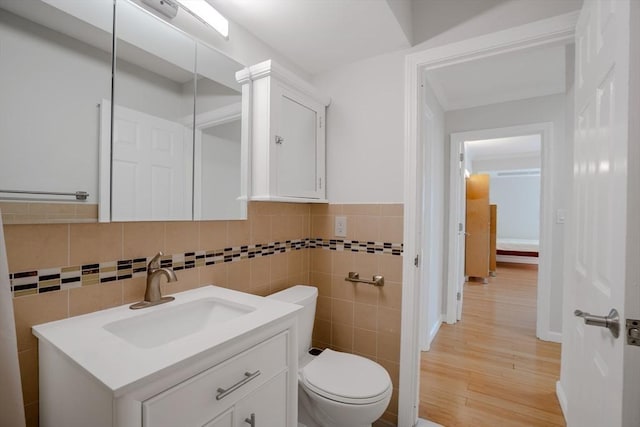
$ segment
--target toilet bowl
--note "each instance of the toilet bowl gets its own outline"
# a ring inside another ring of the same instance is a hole
[[[318,356],[309,355],[317,295],[317,288],[309,286],[298,285],[269,296],[269,297],[304,306],[298,317],[299,335],[298,345],[299,366],[298,377],[299,421],[308,427],[368,427],[383,414],[391,399],[392,385],[388,372],[379,364],[361,356],[326,349]]]

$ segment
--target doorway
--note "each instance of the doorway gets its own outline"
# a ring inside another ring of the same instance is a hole
[[[535,47],[557,45],[572,42],[577,14],[567,15],[480,37],[464,42],[416,53],[407,57],[406,76],[406,92],[407,110],[405,168],[405,237],[413,235],[423,200],[417,196],[417,148],[421,142],[421,108],[424,102],[418,89],[423,84],[425,71],[445,67],[453,64],[490,58],[505,52],[524,51]],[[414,263],[414,255],[419,252],[417,243],[412,239],[405,239],[403,270],[403,297],[401,363],[399,399],[399,425],[407,426],[414,425],[418,417],[418,407],[419,379],[416,375],[419,371],[420,359],[418,350],[420,346],[419,330],[421,293],[420,270]],[[445,311],[451,302],[447,294]],[[555,129],[560,136],[564,134],[564,129]],[[452,251],[450,246],[445,252]],[[446,276],[443,281],[449,281]]]
[[[535,174],[539,173],[539,204],[529,203],[528,210],[522,210],[523,206],[509,206],[510,227],[499,226],[498,236],[513,246],[515,240],[520,240],[520,251],[510,250],[511,254],[501,256],[499,260],[513,262],[538,262],[537,310],[536,337],[548,341],[561,342],[561,333],[550,330],[553,317],[551,310],[552,300],[551,277],[554,222],[549,219],[555,217],[557,223],[563,220],[562,208],[554,216],[553,189],[554,123],[546,122],[519,126],[455,133],[451,134],[449,194],[449,212],[455,212],[457,217],[449,222],[449,263],[447,287],[447,303],[445,317],[447,323],[452,324],[461,319],[461,314],[466,276],[464,269],[465,239],[465,176],[474,172],[493,172],[495,182],[499,182],[498,173],[508,179],[502,183],[512,187],[519,182],[512,179],[526,180],[530,190],[536,192],[536,188],[531,188],[532,181],[536,182]],[[538,220],[539,228],[530,230],[532,222]],[[518,217],[525,214],[529,217],[524,222]],[[531,209],[539,209],[537,215]],[[533,256],[534,251],[538,253],[537,257]],[[500,155],[490,154],[497,151]],[[536,243],[535,235],[539,236]],[[526,242],[529,246],[523,247]]]

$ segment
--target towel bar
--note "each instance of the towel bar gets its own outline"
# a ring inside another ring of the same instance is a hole
[[[347,278],[346,276],[345,281],[349,281],[355,283],[363,283],[370,284],[376,286],[380,286],[378,287],[384,286],[384,276],[380,275],[374,275],[372,280],[360,279],[359,273],[355,272],[349,272]]]
[[[0,190],[0,193],[24,194],[45,195],[73,196],[78,200],[87,200],[89,195],[86,191],[66,192],[58,192],[36,191],[12,190]]]

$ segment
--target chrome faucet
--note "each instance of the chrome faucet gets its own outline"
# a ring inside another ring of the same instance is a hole
[[[169,302],[174,300],[173,296],[162,297],[160,286],[160,278],[163,274],[169,282],[178,281],[175,272],[169,268],[164,268],[160,266],[160,259],[163,255],[163,252],[158,252],[151,260],[148,265],[147,270],[146,290],[145,291],[144,300],[130,306],[130,309],[139,309]]]

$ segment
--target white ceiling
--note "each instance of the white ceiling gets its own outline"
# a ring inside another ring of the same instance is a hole
[[[526,135],[522,136],[493,139],[469,141],[465,141],[465,152],[470,160],[481,160],[518,157],[527,156],[539,156],[541,149],[541,139],[540,135]]]
[[[502,7],[504,12],[513,14],[519,3],[507,0],[207,0],[225,16],[248,30],[311,75],[335,68],[348,63],[389,52],[410,47],[412,43],[467,25],[473,26],[473,21],[492,10]],[[427,72],[429,81],[445,111],[560,93],[565,92],[565,46],[551,46],[463,63]],[[534,8],[526,14],[541,13],[552,5],[560,4],[563,8],[549,12],[564,13],[579,7],[579,0],[567,0],[559,3],[554,1],[542,8],[538,3],[525,3]]]
[[[386,0],[207,0],[224,15],[250,31],[266,43],[294,62],[311,75],[351,62],[388,52],[410,47],[410,29],[403,28],[399,20],[406,22],[401,12],[410,12],[410,0],[394,0],[393,10]]]
[[[558,45],[499,55],[428,71],[427,75],[429,82],[442,106],[446,111],[470,108],[482,105],[491,104],[554,94],[565,92],[565,45]]]

